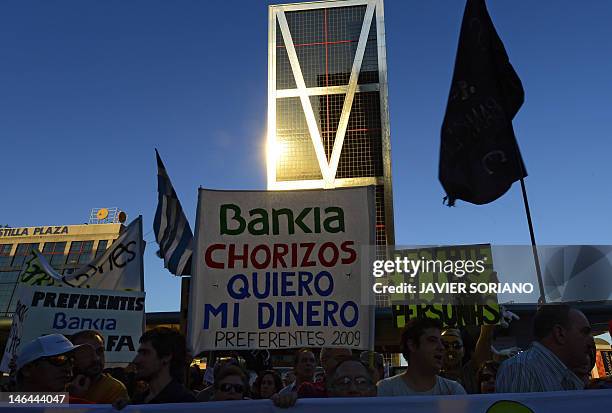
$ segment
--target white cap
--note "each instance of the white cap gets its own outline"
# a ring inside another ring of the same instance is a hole
[[[80,345],[74,346],[65,336],[59,334],[51,334],[36,338],[22,347],[17,358],[16,367],[18,372],[23,366],[40,358],[64,354],[72,351],[82,346]]]

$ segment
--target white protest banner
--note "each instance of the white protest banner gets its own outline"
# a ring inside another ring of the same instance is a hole
[[[189,341],[195,354],[207,350],[232,349],[266,349],[308,347],[347,347],[364,350],[373,344],[373,308],[361,304],[361,278],[370,276],[362,271],[362,247],[374,244],[375,206],[373,186],[330,190],[281,191],[215,191],[200,189],[196,229],[195,270],[191,283],[189,315]]]
[[[144,243],[142,235],[142,217],[140,216],[132,222],[110,246],[105,253],[70,275],[62,275],[56,272],[39,252],[34,250],[19,278],[20,282],[34,286],[65,286],[127,291],[143,291],[144,287],[143,276],[143,263]]]
[[[571,413],[584,410],[586,405],[590,411],[599,412],[609,411],[612,400],[612,390],[598,390],[596,391],[567,391],[515,394],[494,394],[450,396],[369,397],[306,399],[299,399],[295,406],[283,409],[275,407],[270,400],[254,400],[219,402],[169,404],[131,405],[120,411],[124,413],[173,413],[178,410],[183,413],[209,412],[240,413],[246,412],[255,413],[334,413],[341,411],[355,413],[369,413],[373,411],[383,411],[387,413],[403,413],[408,412],[431,413]],[[118,413],[109,405],[72,405],[47,408],[40,406],[20,407],[20,413]],[[1,403],[0,408],[16,406],[6,403]]]
[[[101,290],[55,287],[34,287],[21,284],[17,293],[17,305],[6,348],[0,367],[0,371],[8,371],[10,362],[19,352],[22,345],[42,335],[54,333],[70,335],[82,330],[92,329],[101,332],[105,339],[106,361],[110,363],[129,362],[133,360],[138,342],[143,330],[145,292],[123,292],[108,290]]]
[[[27,302],[21,301],[26,298],[20,295],[17,299],[15,310],[12,319],[11,328],[9,332],[9,336],[7,340],[3,357],[0,363],[0,371],[7,372],[11,370],[11,361],[15,362],[17,354],[22,342],[22,337],[25,335],[24,330],[24,326],[29,307]]]
[[[35,246],[31,251],[19,275],[18,279],[20,283],[35,286],[70,286],[62,281],[63,276],[56,271],[39,251]]]

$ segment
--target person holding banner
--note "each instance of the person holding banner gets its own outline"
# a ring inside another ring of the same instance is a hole
[[[582,312],[565,304],[547,304],[539,307],[534,317],[534,323],[533,332],[535,340],[529,349],[509,359],[502,364],[497,375],[496,386],[496,393],[541,392],[571,390],[583,390],[586,383],[573,372],[588,366],[593,341],[590,323]]]
[[[481,325],[477,342],[475,348],[468,361],[464,364],[464,360],[466,348],[463,340],[462,331],[456,328],[448,328],[442,331],[441,337],[445,350],[442,369],[440,375],[445,378],[459,382],[469,394],[481,393],[477,379],[477,373],[481,365],[485,362],[493,358],[492,344],[495,325]],[[512,321],[521,319],[515,314],[509,311],[502,305],[500,308],[500,326],[507,329]]]
[[[476,377],[479,366],[484,362],[492,357],[491,346],[493,332],[495,327],[491,325],[483,325],[480,330],[480,335],[474,352],[468,362],[464,364],[465,349],[460,329],[450,328],[444,330],[441,336],[445,351],[442,369],[440,375],[445,378],[459,382],[469,394],[479,393],[478,385]]]
[[[75,346],[79,345],[88,346],[92,348],[93,357],[80,357],[78,353],[75,357],[74,370],[75,377],[69,388],[71,393],[95,403],[104,404],[111,404],[120,399],[128,399],[128,393],[126,387],[118,380],[103,372],[105,364],[105,355],[104,338],[98,331],[90,330],[83,330],[72,335],[70,339]]]
[[[413,319],[408,321],[401,336],[400,348],[404,357],[408,362],[408,369],[403,373],[378,382],[378,396],[436,395],[449,395],[466,394],[465,390],[459,383],[439,376],[442,367],[444,352],[441,336],[442,324],[440,320],[427,318]]]

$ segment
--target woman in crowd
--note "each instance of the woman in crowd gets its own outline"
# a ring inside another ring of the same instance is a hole
[[[254,394],[254,398],[261,399],[268,399],[274,394],[279,392],[283,388],[281,379],[279,375],[276,371],[272,370],[264,370],[258,374],[253,386]]]

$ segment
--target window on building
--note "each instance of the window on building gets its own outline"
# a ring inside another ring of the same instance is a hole
[[[11,258],[10,253],[12,246],[12,244],[0,244],[0,268],[9,267],[10,267],[11,262]]]
[[[72,266],[76,265],[80,265],[89,263],[92,259],[92,255],[93,241],[73,241],[70,246],[67,264]]]
[[[16,288],[15,291],[12,295],[10,299],[8,308],[6,313],[6,317],[12,317],[15,312],[16,307],[18,300],[16,296],[17,290]]]
[[[33,248],[38,248],[39,244],[37,243],[23,243],[17,245],[16,251],[13,259],[12,266],[15,269],[22,269],[22,268],[27,257],[30,255]]]
[[[66,242],[48,242],[44,244],[42,254],[52,266],[57,269],[58,267],[63,265],[67,261],[64,253],[66,245]]]
[[[98,244],[95,255],[96,258],[104,254],[108,246],[108,240],[100,240],[98,243]]]
[[[0,284],[7,283],[12,283],[16,282],[20,271],[3,271],[1,272],[0,273]]]
[[[0,316],[7,316],[14,311],[15,304],[10,302],[16,300],[11,300],[16,289],[16,282],[4,283],[3,281],[0,285]],[[10,274],[8,273],[0,273],[3,274]]]

